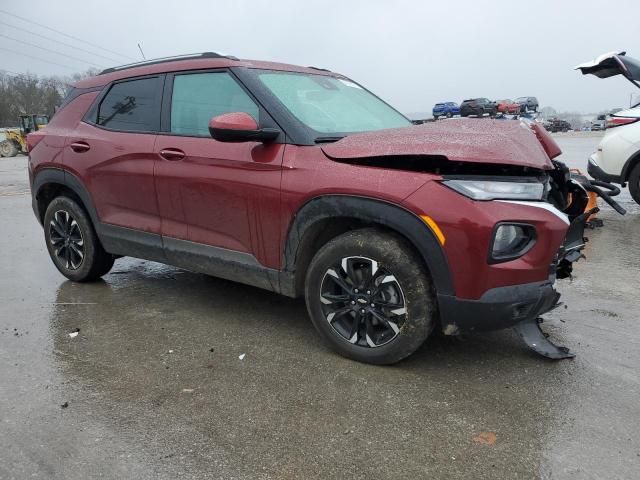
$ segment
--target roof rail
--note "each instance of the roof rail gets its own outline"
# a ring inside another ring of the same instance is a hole
[[[99,73],[99,75],[111,73],[141,66],[145,66],[183,60],[203,58],[224,58],[234,60],[238,60],[238,58],[233,56],[225,55],[214,52],[204,52],[202,53],[197,53],[166,57],[141,61],[105,69]]]
[[[307,68],[316,70],[320,71],[331,72],[332,74],[331,70],[324,68],[317,67],[313,66],[308,66]]]

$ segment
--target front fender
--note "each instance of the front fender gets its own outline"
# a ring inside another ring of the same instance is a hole
[[[295,273],[296,263],[300,255],[300,247],[305,235],[317,223],[330,218],[350,218],[367,223],[379,224],[397,232],[407,238],[414,246],[423,258],[432,278],[436,290],[439,294],[454,295],[454,290],[448,264],[444,253],[437,238],[419,217],[401,206],[381,200],[364,197],[344,195],[326,195],[309,200],[297,213],[288,231],[286,239],[284,257],[284,272]]]

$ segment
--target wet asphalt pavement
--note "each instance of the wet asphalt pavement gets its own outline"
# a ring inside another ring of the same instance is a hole
[[[625,192],[621,199],[630,212],[625,218],[603,207],[604,228],[590,232],[586,260],[577,265],[573,282],[559,282],[566,306],[547,316],[544,327],[556,342],[571,347],[577,358],[553,363],[532,354],[511,330],[485,334],[462,340],[433,336],[416,355],[393,367],[366,366],[337,356],[322,345],[307,316],[304,304],[272,293],[146,261],[121,258],[102,282],[78,285],[65,280],[52,265],[44,245],[42,231],[31,210],[26,177],[26,157],[0,160],[0,373],[0,479],[186,478],[239,479],[420,479],[635,479],[640,478],[640,336],[638,287],[640,283],[640,210]],[[569,165],[584,167],[600,136],[591,134],[557,135]]]

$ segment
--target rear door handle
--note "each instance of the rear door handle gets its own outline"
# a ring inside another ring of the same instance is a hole
[[[185,153],[178,149],[170,148],[160,150],[159,155],[166,160],[172,161],[176,161],[181,160],[185,157]]]
[[[87,143],[83,141],[77,141],[79,142],[74,142],[70,144],[70,148],[75,152],[80,153],[90,150],[90,145]]]

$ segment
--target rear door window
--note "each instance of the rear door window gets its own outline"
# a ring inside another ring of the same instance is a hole
[[[257,105],[228,72],[210,72],[208,73],[196,73],[182,74],[174,76],[171,107],[170,131],[176,134],[194,136],[209,136],[208,124],[211,118],[225,113],[238,112],[244,112],[250,115],[259,123],[259,110]]]
[[[160,77],[145,78],[120,82],[113,85],[100,104],[96,123],[108,129],[124,131],[141,132],[159,132],[160,119],[161,81]]]

